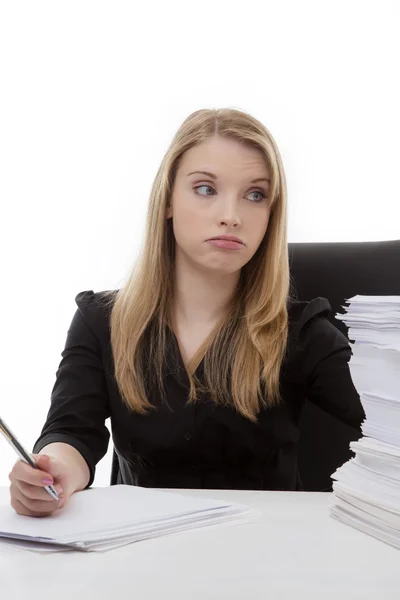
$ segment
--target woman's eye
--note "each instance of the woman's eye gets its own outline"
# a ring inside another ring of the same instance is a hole
[[[248,194],[258,194],[260,198],[256,199],[253,199],[253,202],[257,202],[255,203],[261,202],[265,199],[265,195],[262,191],[258,190],[256,191],[251,192]],[[200,193],[197,190],[201,188],[207,188],[213,190],[215,189],[210,186],[211,185],[202,184],[204,185],[197,186],[193,188],[197,192],[195,193]],[[207,194],[206,192],[206,195],[213,195],[211,194]],[[199,194],[202,195],[204,194]]]
[[[214,189],[211,186],[203,184],[203,185],[198,186],[193,189],[198,190],[200,188],[205,188]],[[205,194],[208,195],[210,194]]]
[[[263,192],[259,191],[252,191],[254,192],[250,192],[250,194],[257,194],[261,197],[258,199],[253,201],[256,202],[263,202],[261,201],[265,198],[265,194]]]

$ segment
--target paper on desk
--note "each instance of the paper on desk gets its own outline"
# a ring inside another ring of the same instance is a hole
[[[350,448],[356,453],[352,461],[356,464],[363,466],[376,473],[386,475],[400,481],[400,447],[395,445],[386,443],[381,441],[380,442],[368,437],[363,437],[358,441],[350,442]]]
[[[386,428],[369,423],[365,421],[362,426],[362,431],[365,436],[371,436],[372,438],[381,440],[386,443],[400,445],[400,432],[389,428]]]
[[[348,338],[355,341],[355,345],[360,347],[363,345],[374,345],[382,349],[391,349],[398,352],[400,349],[400,340],[399,336],[400,326],[400,296],[363,296],[359,295],[347,300],[350,306],[343,306],[346,310],[345,314],[339,313],[335,315],[336,319],[344,322],[348,328]]]
[[[400,514],[400,481],[395,478],[385,474],[373,471],[352,459],[338,468],[332,476],[336,480],[333,484],[334,491],[344,485],[350,493],[354,493],[357,497],[364,501]]]
[[[357,529],[362,532],[372,536],[379,540],[384,542],[400,550],[400,532],[376,517],[345,500],[338,495],[335,495],[335,502],[331,509],[332,516],[343,523]]]
[[[378,366],[364,366],[358,365],[353,362],[351,356],[349,363],[350,371],[353,383],[360,395],[364,392],[374,396],[382,398],[391,398],[397,400],[400,408],[399,388],[400,370],[396,370]]]
[[[90,544],[90,548],[76,548],[75,546],[69,547],[63,544],[54,544],[44,543],[40,544],[30,541],[5,538],[0,538],[0,544],[10,545],[18,549],[39,553],[68,552],[72,550],[89,551],[95,551],[97,552],[106,551],[130,544],[134,542],[159,537],[160,535],[156,530],[150,534],[142,535],[137,539],[133,539],[132,535],[122,536],[115,541],[106,540],[104,541],[97,541]],[[239,515],[229,519],[225,516],[218,518],[216,517],[212,522],[202,523],[203,527],[207,527],[207,531],[216,528],[221,529],[228,527],[244,525],[258,521],[260,517],[260,513],[256,511],[249,511],[240,517]],[[189,528],[185,526],[166,529],[162,530],[162,535],[179,534],[191,535],[191,532],[196,533],[197,528]]]
[[[383,348],[375,344],[370,342],[367,344],[360,344],[356,342],[350,344],[352,350],[352,354],[349,364],[369,368],[377,368],[392,371],[390,370],[399,371],[400,369],[400,353],[397,351],[390,348]]]
[[[393,308],[397,307],[400,309],[400,295],[361,295],[359,294],[345,300],[353,306],[357,306],[358,311],[358,305],[369,306],[375,307],[379,309],[383,307],[389,307]],[[349,306],[347,310],[351,310]]]
[[[348,300],[350,306],[346,307],[347,313],[335,316],[348,326],[348,338],[355,341],[351,345],[352,355],[348,364],[354,385],[360,396],[366,417],[362,425],[363,438],[349,444],[356,455],[333,473],[333,505],[330,513],[339,520],[400,549],[400,296],[356,296]]]
[[[43,551],[57,550],[57,543],[65,550],[67,544],[72,546],[68,549],[89,550],[103,550],[140,540],[234,519],[242,519],[253,514],[247,507],[206,498],[196,498],[179,493],[167,492],[134,486],[117,485],[104,488],[94,488],[73,494],[66,506],[49,517],[38,519],[17,515],[10,506],[0,506],[0,537],[7,538],[7,543],[12,543],[12,539],[16,539],[20,548],[27,548],[21,543],[21,539],[34,545],[36,550]]]

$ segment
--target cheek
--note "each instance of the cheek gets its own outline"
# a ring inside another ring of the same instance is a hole
[[[190,239],[190,238],[195,227],[195,221],[193,217],[189,211],[181,211],[175,214],[173,221],[174,225],[174,230],[177,240],[184,239]]]
[[[204,227],[205,216],[196,204],[196,202],[191,202],[187,199],[181,201],[177,201],[174,212],[174,225],[176,230],[176,234],[187,239],[196,239],[196,234],[199,235]]]
[[[203,230],[201,217],[190,207],[180,208],[180,209],[175,212],[173,220],[173,226],[175,238],[177,243],[180,247],[188,249],[197,244]]]
[[[174,216],[174,220],[178,223],[185,223],[190,220],[194,218],[196,213],[196,204],[192,200],[192,199],[184,194],[176,194],[174,198]]]
[[[251,225],[251,230],[253,233],[252,239],[254,240],[254,243],[258,245],[262,240],[267,230],[270,217],[269,211],[266,215],[264,211],[262,214],[256,215],[252,215],[253,217]]]

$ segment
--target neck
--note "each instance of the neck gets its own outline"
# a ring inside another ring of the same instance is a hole
[[[176,260],[174,278],[174,294],[173,309],[174,319],[184,324],[191,325],[199,324],[210,325],[217,323],[226,313],[237,287],[241,271],[227,274],[213,273],[197,270]]]

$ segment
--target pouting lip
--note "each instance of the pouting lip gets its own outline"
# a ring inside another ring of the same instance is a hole
[[[212,240],[216,240],[220,239],[221,240],[232,241],[240,243],[244,245],[244,242],[239,238],[234,236],[230,236],[220,235],[222,236],[217,236],[210,238],[206,241]]]

